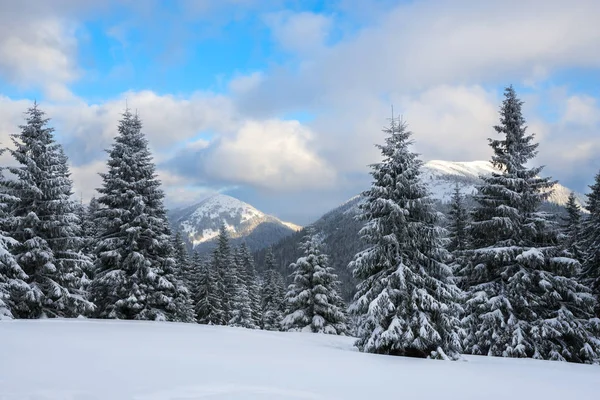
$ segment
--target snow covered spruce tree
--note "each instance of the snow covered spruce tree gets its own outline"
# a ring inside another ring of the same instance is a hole
[[[180,231],[177,231],[172,239],[173,243],[172,243],[174,251],[174,256],[176,264],[176,274],[178,278],[189,291],[192,287],[192,271],[193,267],[190,258],[189,253],[183,240],[183,237]]]
[[[437,217],[426,189],[419,178],[422,163],[410,149],[412,134],[403,122],[397,123],[393,118],[390,127],[384,130],[387,135],[384,145],[377,146],[382,151],[383,161],[372,166],[373,183],[370,190],[363,193],[366,199],[362,205],[360,218],[366,222],[360,233],[361,238],[370,245],[367,249],[358,253],[349,265],[359,282],[351,312],[359,316],[358,337],[357,346],[361,351],[382,354],[449,359],[457,359],[461,351],[460,337],[461,333],[459,316],[461,292],[454,283],[451,268],[444,263],[448,256],[447,251],[443,249],[441,235],[444,231],[436,226]]]
[[[0,320],[13,318],[12,310],[16,308],[21,300],[30,295],[35,295],[30,287],[26,282],[28,277],[10,252],[11,248],[17,244],[16,240],[3,230],[7,211],[6,208],[12,199],[5,192],[0,192]],[[0,170],[0,180],[4,178]]]
[[[218,325],[223,323],[223,312],[221,303],[222,301],[217,280],[217,274],[209,263],[202,260],[197,252],[194,252],[192,259],[194,274],[193,282],[195,297],[196,321],[201,324]]]
[[[590,186],[591,191],[587,196],[587,201],[586,205],[589,215],[582,225],[582,238],[583,266],[582,281],[591,289],[596,301],[595,316],[600,319],[600,172],[595,176],[595,183]]]
[[[561,218],[561,239],[562,245],[571,257],[572,257],[579,261],[582,261],[583,255],[581,248],[581,239],[582,221],[581,210],[576,200],[575,194],[571,191],[566,206],[566,216]]]
[[[259,328],[258,327],[253,318],[251,298],[249,290],[246,281],[247,277],[240,252],[238,250],[235,260],[235,272],[233,279],[235,279],[234,290],[231,303],[232,304],[231,315],[228,325],[253,329]]]
[[[233,299],[237,290],[236,267],[234,257],[229,242],[229,238],[225,225],[221,225],[219,235],[217,239],[217,246],[214,250],[212,256],[211,264],[212,269],[215,273],[215,277],[217,288],[217,293],[221,306],[221,319],[219,324],[223,325],[227,325],[233,316]]]
[[[118,134],[109,152],[108,172],[101,174],[104,183],[98,191],[102,195],[97,199],[101,207],[95,214],[96,225],[102,230],[98,233],[95,267],[96,273],[91,292],[97,308],[96,316],[103,318],[180,321],[189,322],[193,320],[193,310],[188,291],[175,276],[175,262],[170,231],[163,202],[164,195],[155,174],[155,169],[139,117],[126,109],[118,126]]]
[[[332,268],[327,265],[328,261],[327,255],[321,252],[320,244],[314,234],[309,229],[301,247],[305,254],[289,267],[293,269],[292,280],[285,297],[286,314],[281,325],[283,330],[290,331],[305,331],[309,332],[342,335],[347,334],[346,318],[342,300],[338,291],[339,281]]]
[[[245,242],[240,247],[240,254],[239,256],[242,270],[244,275],[244,279],[248,290],[252,312],[252,319],[255,325],[259,327],[261,322],[262,316],[260,289],[260,282],[255,269],[254,260]]]
[[[512,87],[507,87],[500,111],[500,125],[493,127],[502,138],[489,140],[493,151],[492,164],[502,172],[484,178],[475,199],[478,203],[473,213],[472,231],[473,249],[468,252],[466,264],[461,273],[468,291],[463,323],[468,332],[465,341],[466,350],[474,354],[511,357],[522,357],[579,362],[592,362],[598,355],[597,341],[589,331],[594,301],[587,288],[575,279],[581,267],[576,260],[564,257],[557,243],[556,233],[551,230],[545,215],[539,211],[541,203],[547,198],[552,182],[547,178],[538,177],[542,167],[528,168],[525,164],[536,156],[538,145],[533,142],[534,136],[526,133],[526,126],[521,110],[522,104]]]
[[[94,275],[94,267],[95,255],[94,251],[96,244],[96,240],[98,233],[100,230],[95,221],[95,215],[99,208],[99,204],[96,198],[92,197],[87,207],[83,203],[80,207],[80,214],[79,214],[81,230],[82,242],[81,252],[89,257],[90,257],[91,262],[89,266],[90,269],[85,271],[89,279],[93,279]]]
[[[26,124],[20,127],[22,133],[11,136],[15,149],[7,149],[18,165],[6,168],[16,179],[1,178],[0,185],[6,201],[3,229],[10,232],[16,243],[10,248],[15,260],[26,275],[17,274],[28,284],[30,290],[22,291],[22,296],[12,300],[13,306],[12,313],[17,318],[62,317],[73,317],[90,312],[93,306],[86,298],[85,288],[88,282],[84,270],[88,269],[90,259],[79,252],[81,244],[79,221],[76,215],[76,204],[71,200],[72,188],[67,161],[61,146],[54,141],[52,128],[47,127],[48,119],[35,103],[27,112]]]
[[[448,213],[449,219],[449,224],[448,229],[449,233],[448,238],[450,239],[447,249],[453,253],[464,251],[468,246],[468,229],[469,217],[465,202],[464,196],[460,191],[460,187],[457,185],[451,198],[450,209]]]
[[[277,331],[281,329],[281,322],[283,318],[284,302],[284,287],[283,278],[276,268],[273,254],[271,249],[269,248],[266,254],[265,263],[265,272],[261,287],[261,301],[262,315],[261,328],[267,330],[272,330]]]

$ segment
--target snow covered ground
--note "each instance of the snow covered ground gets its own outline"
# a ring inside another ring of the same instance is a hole
[[[470,399],[501,400],[600,399],[600,367],[565,363],[480,357],[467,357],[464,361],[452,362],[371,355],[357,352],[352,345],[354,339],[314,334],[265,332],[226,327],[212,327],[189,324],[86,320],[0,321],[0,399],[59,399],[63,400],[120,399],[152,400],[165,399],[189,400],[194,399],[361,399]]]

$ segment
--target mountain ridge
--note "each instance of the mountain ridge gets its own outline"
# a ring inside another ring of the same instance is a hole
[[[347,266],[355,254],[365,248],[366,244],[361,241],[358,234],[364,223],[355,219],[360,211],[359,206],[365,199],[360,195],[356,195],[330,211],[310,225],[319,236],[323,237],[324,252],[329,255],[329,262],[339,276],[342,283],[341,287],[343,296],[347,300],[351,300],[355,287],[355,283],[351,273]],[[458,184],[462,193],[469,197],[469,204],[473,201],[470,197],[476,192],[476,186],[481,183],[480,175],[490,174],[498,171],[487,161],[457,162],[433,160],[423,164],[421,171],[422,181],[427,185],[428,189],[438,211],[447,211],[452,194]],[[298,247],[305,233],[298,232],[284,238],[278,243],[273,246],[273,251],[279,267],[285,274],[287,266],[298,258],[302,254]],[[556,192],[550,196],[549,201],[542,207],[561,213],[571,190],[557,183],[553,188]],[[264,262],[265,250],[260,250],[256,255],[259,267]],[[584,195],[576,194],[581,205]]]

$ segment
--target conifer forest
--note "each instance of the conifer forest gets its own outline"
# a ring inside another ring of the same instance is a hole
[[[600,170],[581,205],[573,192],[563,207],[545,208],[555,182],[535,160],[543,150],[528,127],[522,101],[512,86],[508,86],[498,107],[497,124],[481,135],[492,150],[491,163],[497,172],[482,177],[474,194],[463,193],[457,184],[446,208],[438,208],[421,173],[423,162],[414,149],[420,134],[409,129],[410,115],[390,118],[384,130],[385,140],[377,145],[381,160],[370,166],[371,186],[361,194],[353,233],[343,244],[356,243],[354,254],[325,241],[322,233],[310,224],[297,233],[291,261],[282,255],[281,245],[275,244],[261,250],[251,249],[244,240],[234,240],[224,222],[210,251],[199,252],[170,220],[143,123],[144,110],[124,109],[114,128],[116,132],[96,194],[86,205],[75,197],[68,160],[49,117],[38,103],[32,103],[3,151],[12,160],[3,167],[0,185],[0,320],[75,318],[95,320],[143,320],[348,336],[361,353],[459,361],[464,355],[534,359],[586,364],[600,363]],[[341,251],[349,262],[339,265]]]

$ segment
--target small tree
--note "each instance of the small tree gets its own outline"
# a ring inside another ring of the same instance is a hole
[[[265,275],[262,283],[261,290],[262,317],[261,328],[267,330],[274,330],[276,331],[281,329],[282,314],[284,306],[284,296],[283,279],[281,275],[276,269],[272,250],[268,249],[265,260]]]
[[[453,253],[461,252],[467,249],[469,241],[468,238],[468,229],[469,218],[467,209],[465,205],[464,195],[460,191],[458,184],[455,188],[450,204],[449,219],[449,237],[450,241],[447,249]]]
[[[220,228],[220,232],[217,241],[217,246],[213,252],[212,259],[212,269],[215,273],[215,277],[217,288],[217,294],[220,300],[222,314],[220,324],[227,325],[233,316],[233,299],[237,290],[236,266],[229,242],[229,238],[224,223]]]
[[[561,233],[562,245],[571,257],[579,261],[582,261],[583,255],[581,248],[581,233],[582,225],[581,210],[576,200],[575,194],[571,191],[566,206],[566,216],[561,218]]]
[[[282,329],[289,331],[304,331],[329,334],[343,335],[347,333],[346,319],[344,308],[339,306],[344,304],[338,292],[339,281],[332,268],[328,266],[327,255],[321,252],[319,243],[310,230],[301,247],[305,255],[289,266],[294,270],[292,276],[293,282],[289,287],[286,296],[286,315],[282,322]]]
[[[212,269],[210,264],[202,261],[198,253],[194,252],[192,263],[195,273],[194,283],[195,291],[195,299],[196,319],[198,323],[202,324],[215,325],[222,324],[223,314],[221,303],[221,299],[217,283],[217,273]]]
[[[262,310],[261,309],[260,286],[260,282],[256,273],[253,258],[246,244],[242,243],[239,250],[239,264],[238,269],[247,288],[250,302],[252,321],[255,327],[259,327],[260,326]]]
[[[177,231],[173,237],[173,241],[174,255],[176,266],[176,275],[179,280],[183,283],[183,285],[189,289],[192,287],[192,268],[193,270],[192,264],[190,260],[189,253],[183,240],[183,237],[180,231]]]

